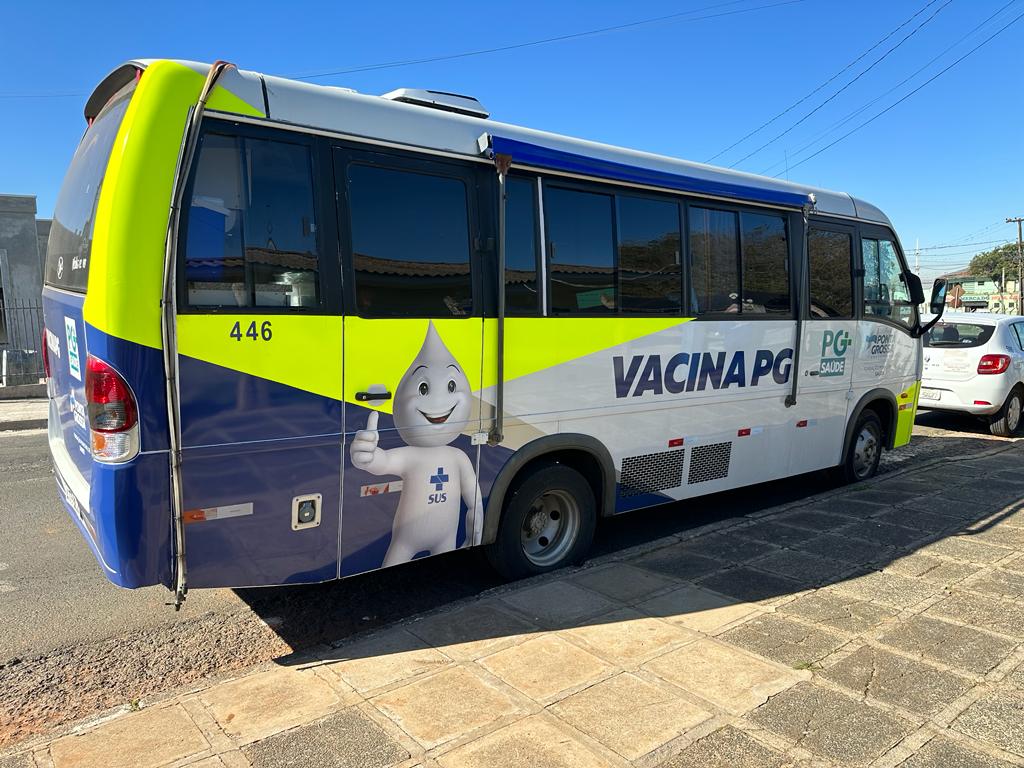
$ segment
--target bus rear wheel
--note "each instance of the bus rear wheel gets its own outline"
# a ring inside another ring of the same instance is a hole
[[[596,524],[596,504],[594,492],[586,479],[576,470],[558,463],[540,464],[516,481],[506,498],[496,540],[484,549],[488,562],[506,579],[513,580],[539,574],[582,561],[591,546]]]
[[[883,448],[883,428],[878,415],[874,410],[866,409],[859,416],[850,437],[850,442],[846,447],[844,463],[841,468],[842,477],[848,483],[859,482],[873,477],[877,472]]]

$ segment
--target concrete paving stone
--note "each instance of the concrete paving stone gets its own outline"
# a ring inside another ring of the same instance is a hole
[[[889,493],[875,493],[874,497],[868,496],[866,491],[858,494],[856,498],[850,493],[830,497],[819,502],[815,506],[832,513],[845,515],[859,519],[871,517],[882,512],[893,504]]]
[[[595,655],[613,664],[627,668],[634,667],[649,659],[657,656],[673,647],[696,637],[695,633],[656,618],[652,618],[632,608],[626,608],[596,618],[585,624],[561,631],[560,634],[581,642]]]
[[[967,678],[889,652],[872,646],[863,646],[852,654],[820,673],[821,677],[843,686],[856,693],[927,716],[935,714],[972,687],[973,682]]]
[[[927,534],[919,530],[891,524],[875,519],[871,519],[857,522],[843,528],[838,534],[844,536],[850,536],[867,541],[901,549],[927,538]]]
[[[200,699],[226,733],[242,744],[251,742],[324,716],[338,708],[342,703],[338,694],[329,683],[309,670],[301,671],[294,668],[281,667],[251,675],[212,687],[200,694]]]
[[[902,526],[920,531],[924,535],[932,536],[942,534],[959,524],[954,518],[930,512],[916,510],[901,506],[882,513],[874,518],[879,521]]]
[[[997,689],[981,698],[966,709],[953,723],[952,727],[970,737],[984,741],[1017,755],[1024,756],[1024,692],[1019,690]]]
[[[760,616],[722,634],[719,639],[733,644],[786,665],[803,668],[828,656],[847,642],[848,638],[826,630],[812,627],[776,613]]]
[[[1012,764],[997,758],[974,751],[946,737],[936,736],[928,742],[913,755],[899,764],[896,768],[1011,768]]]
[[[632,561],[634,565],[662,574],[684,580],[691,580],[698,579],[719,570],[727,564],[715,559],[701,556],[696,554],[691,546],[678,544],[664,548]]]
[[[405,686],[390,690],[375,697],[371,701],[375,706],[426,749],[431,749],[501,719],[525,712],[509,694],[497,688],[463,667],[454,667],[415,681]]]
[[[645,664],[645,669],[733,714],[742,714],[801,680],[805,675],[764,662],[733,647],[710,639],[700,639]]]
[[[821,510],[810,508],[805,508],[776,518],[787,525],[799,527],[818,532],[827,532],[836,530],[850,523],[854,518],[834,514]]]
[[[994,596],[1017,600],[1024,598],[1024,572],[1006,570],[999,568],[993,568],[984,571],[964,582],[963,587]]]
[[[749,566],[795,580],[805,587],[816,586],[832,582],[841,575],[851,570],[851,564],[839,560],[828,559],[807,553],[791,550],[782,550],[751,562]]]
[[[449,658],[434,648],[426,647],[424,641],[404,629],[393,628],[341,647],[327,657],[331,662],[330,669],[356,690],[364,692],[430,671],[439,669],[451,663]]]
[[[670,592],[659,596],[640,604],[638,608],[649,615],[656,616],[691,630],[706,633],[713,633],[724,626],[758,613],[759,609],[755,604],[741,601],[712,591],[689,585],[686,585]]]
[[[762,744],[744,732],[732,726],[726,726],[691,744],[681,752],[660,764],[659,768],[789,768],[797,764],[783,754]]]
[[[799,544],[799,550],[827,558],[834,558],[848,562],[852,564],[862,566],[869,563],[891,559],[894,549],[877,544],[839,535],[825,534],[808,540]]]
[[[1024,508],[1020,505],[1015,505],[1010,509],[1002,511],[998,518],[1000,525],[1019,528],[1024,527]]]
[[[0,756],[0,768],[35,768],[35,763],[30,752],[22,752],[22,753],[4,756]]]
[[[54,768],[153,768],[203,752],[210,747],[208,742],[181,705],[175,705],[150,709],[113,719],[83,733],[60,738],[50,745],[50,754]]]
[[[558,628],[572,626],[587,618],[610,611],[617,606],[601,596],[576,586],[566,581],[555,580],[546,582],[538,586],[512,591],[501,596],[501,600],[510,605],[536,623],[547,628]]]
[[[702,537],[686,543],[695,553],[705,557],[709,557],[724,564],[733,563],[740,563],[761,556],[775,548],[769,543],[736,536],[733,530],[725,533]]]
[[[884,478],[873,486],[874,489],[885,491],[904,491],[911,492],[914,497],[918,497],[931,494],[936,492],[933,482],[926,479],[919,478],[915,475],[904,475],[894,478]]]
[[[1023,691],[1024,691],[1024,664],[1022,664],[1009,674],[1006,680],[1010,684],[1015,686]]]
[[[1024,573],[1024,555],[1021,555],[1012,560],[1001,563],[999,567],[1008,570],[1020,573]]]
[[[521,692],[539,702],[549,701],[566,691],[595,680],[611,672],[612,668],[600,659],[555,635],[544,635],[483,658],[477,662],[493,674]]]
[[[902,489],[890,483],[882,487],[873,486],[863,490],[855,490],[847,495],[850,502],[863,503],[868,502],[884,506],[892,506],[908,500],[920,497],[920,488]]]
[[[921,551],[926,554],[936,554],[964,561],[985,564],[993,563],[1009,555],[1011,551],[1006,548],[985,543],[960,535],[955,535],[940,540],[925,547]]]
[[[905,576],[917,578],[945,587],[962,581],[977,572],[978,566],[966,562],[944,559],[921,553],[914,553],[894,560],[885,566],[885,571],[899,574]]]
[[[972,515],[975,510],[971,510],[961,501],[955,501],[935,494],[904,500],[895,509],[933,514],[946,517],[954,522],[960,522]]]
[[[944,493],[931,497],[932,504],[926,510],[952,517],[964,523],[972,523],[991,516],[1005,508],[1005,503],[987,498],[983,495],[968,499],[949,497]]]
[[[778,598],[799,592],[808,586],[792,579],[741,566],[718,573],[701,580],[700,585],[706,588],[744,601],[753,602]]]
[[[911,654],[919,655],[955,668],[980,675],[985,674],[1004,660],[1014,650],[1015,642],[971,628],[960,626],[924,615],[916,615],[881,635],[880,642]]]
[[[513,768],[608,768],[612,764],[569,735],[542,715],[535,715],[521,720],[459,747],[436,758],[436,762],[443,768],[494,768],[498,766]]]
[[[646,597],[652,593],[677,583],[675,579],[671,579],[653,572],[623,563],[614,563],[607,566],[585,570],[573,579],[577,584],[598,592],[614,600],[629,604]]]
[[[785,524],[782,520],[771,519],[757,522],[752,525],[738,528],[733,532],[737,535],[782,547],[791,547],[814,536],[814,532],[802,527],[797,527]]]
[[[829,590],[821,590],[802,596],[778,609],[780,613],[796,615],[821,625],[854,634],[858,634],[873,629],[886,620],[896,615],[898,611],[889,607],[879,605]]]
[[[500,608],[495,599],[471,604],[455,611],[431,615],[406,627],[412,633],[455,660],[471,660],[487,654],[512,641],[520,641],[535,631],[536,627],[524,619]]]
[[[551,712],[628,760],[635,760],[660,747],[711,717],[711,713],[649,682],[629,673],[623,673],[588,688],[561,701],[550,708]]]
[[[385,768],[407,759],[410,754],[396,742],[377,724],[357,709],[349,708],[322,720],[275,735],[245,747],[242,751],[254,768],[318,768],[329,766],[340,768]]]
[[[958,591],[929,608],[925,613],[936,616],[948,618],[970,625],[994,631],[1024,640],[1024,606],[1017,602],[1008,602],[968,592]]]
[[[869,600],[898,608],[908,608],[937,593],[941,589],[936,585],[922,580],[909,578],[893,573],[874,571],[869,573],[839,582],[829,588],[866,600]]]
[[[997,523],[972,530],[969,533],[973,540],[1017,550],[1024,550],[1024,528],[1010,526]]]
[[[943,490],[940,495],[951,500],[972,503],[982,500],[987,504],[994,504],[1000,506],[1005,506],[1019,501],[1021,497],[1020,489],[1015,486],[1001,486],[996,480],[986,479]]]
[[[879,757],[914,730],[916,726],[904,718],[833,690],[816,686],[810,683],[802,683],[774,697],[750,714],[749,719],[785,737],[804,749],[846,765],[853,764],[864,765]]]

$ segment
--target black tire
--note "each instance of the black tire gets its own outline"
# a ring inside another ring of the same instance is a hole
[[[589,551],[593,539],[597,514],[595,495],[589,483],[579,472],[563,464],[552,462],[535,465],[515,480],[506,497],[495,541],[485,547],[485,555],[494,569],[507,580],[515,580],[581,562]],[[544,545],[542,534],[552,525],[559,529],[559,519],[566,532],[556,541],[554,536]],[[549,551],[550,557],[544,557],[545,547]],[[540,524],[547,526],[538,530]]]
[[[1022,407],[1023,403],[1020,388],[1016,388],[1011,391],[1003,405],[998,412],[989,418],[989,430],[994,436],[1009,437],[1013,435],[1020,429]]]
[[[840,478],[847,483],[860,482],[874,477],[877,471],[884,444],[884,431],[880,418],[874,410],[866,409],[859,415],[844,451],[844,460],[840,468]],[[860,444],[862,439],[873,441],[873,448],[868,456],[863,455],[869,451],[869,446]]]

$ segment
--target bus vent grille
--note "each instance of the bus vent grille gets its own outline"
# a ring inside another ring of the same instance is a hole
[[[619,495],[624,498],[666,489],[680,487],[683,483],[683,472],[685,448],[666,452],[629,457],[623,459],[620,478]]]
[[[688,477],[688,484],[702,483],[727,477],[729,473],[731,454],[731,442],[726,442],[715,444],[697,446],[692,449]]]

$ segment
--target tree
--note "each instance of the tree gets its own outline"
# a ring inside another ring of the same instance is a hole
[[[989,277],[1000,281],[1004,268],[1008,278],[1016,279],[1017,275],[1018,259],[1017,247],[1016,243],[1009,243],[987,251],[977,254],[972,259],[969,265],[969,270],[972,275]]]

